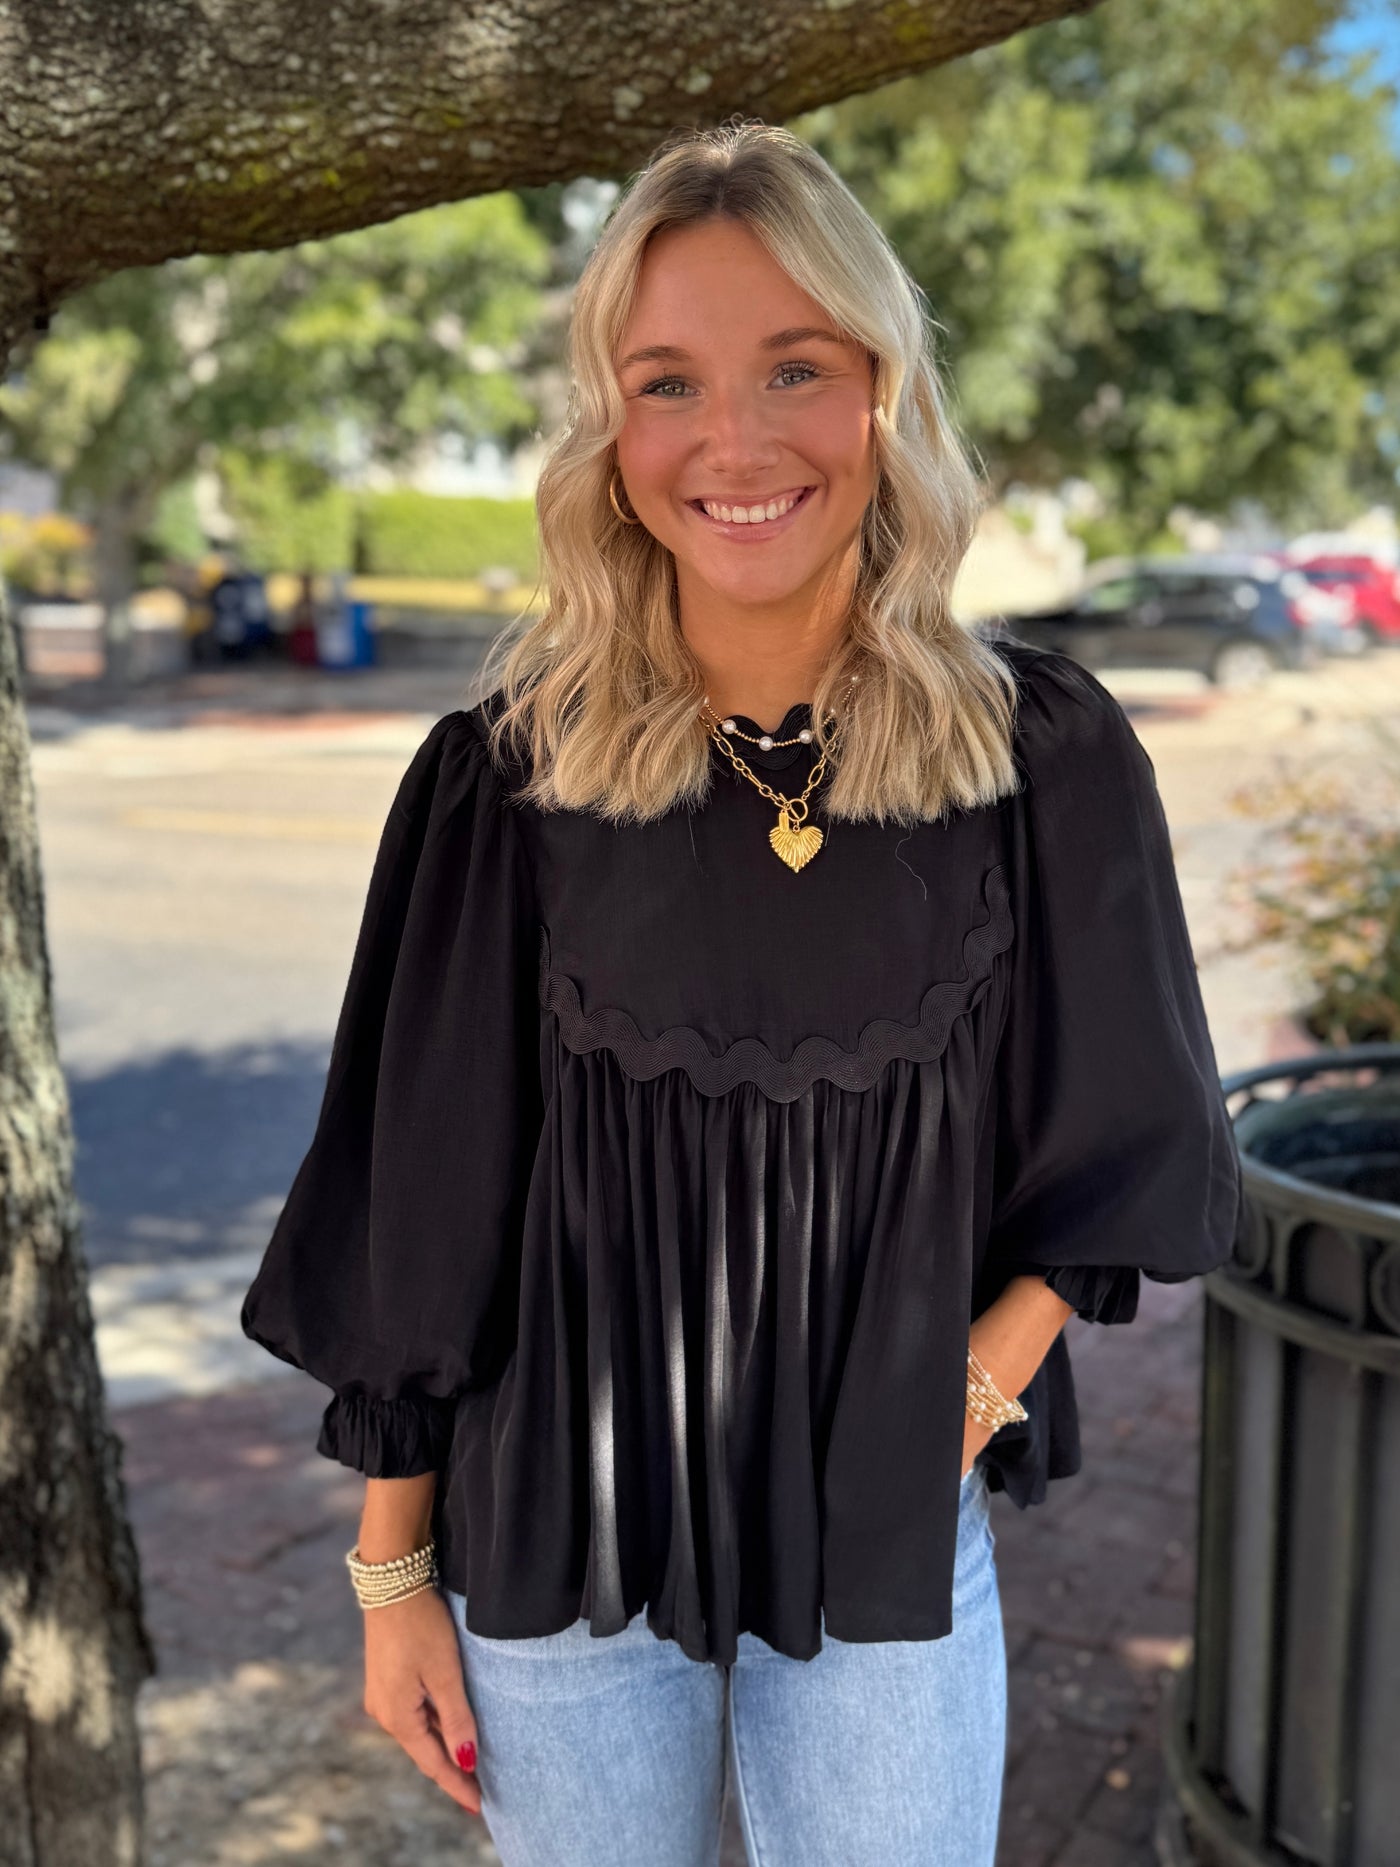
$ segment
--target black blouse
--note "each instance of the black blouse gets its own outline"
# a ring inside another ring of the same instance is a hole
[[[1201,1274],[1229,1257],[1242,1210],[1238,1155],[1213,1055],[1153,768],[1118,701],[1070,658],[1001,640],[1021,690],[1015,746],[1024,787],[999,803],[910,828],[828,820],[812,797],[825,846],[796,873],[769,848],[775,809],[715,748],[706,804],[628,826],[520,805],[482,738],[498,694],[433,726],[402,780],[380,843],[314,1135],[241,1312],[244,1333],[332,1389],[317,1450],[371,1477],[438,1473],[432,1517],[443,1585],[467,1596],[467,1626],[486,1637],[542,1636],[584,1617],[604,1636],[639,1612],[694,1659],[732,1662],[742,1628],[799,1659],[820,1650],[822,1622],[840,1640],[934,1639],[949,1632],[970,1322],[1016,1273],[1040,1273],[1086,1319],[1130,1321],[1142,1274],[1168,1281]],[[1063,1334],[1021,1396],[1030,1418],[998,1430],[980,1456],[990,1485],[1024,1508],[1081,1465],[1074,1392]],[[743,752],[781,791],[800,792],[815,755],[803,745]],[[785,739],[811,720],[804,702],[774,732]]]

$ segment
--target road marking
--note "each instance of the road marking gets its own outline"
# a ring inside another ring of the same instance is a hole
[[[174,807],[149,806],[129,809],[118,814],[120,824],[143,829],[187,831],[195,833],[273,839],[365,843],[377,842],[383,825],[375,820],[202,810]]]

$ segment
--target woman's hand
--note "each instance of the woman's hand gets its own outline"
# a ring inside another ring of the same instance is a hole
[[[400,1744],[421,1771],[470,1814],[479,1815],[481,1799],[475,1776],[476,1722],[466,1696],[460,1648],[450,1608],[438,1590],[430,1587],[397,1602],[365,1610],[365,1711]]]

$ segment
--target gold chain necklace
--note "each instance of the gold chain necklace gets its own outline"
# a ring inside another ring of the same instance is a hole
[[[767,799],[778,806],[778,823],[769,833],[769,841],[776,854],[796,873],[817,854],[824,841],[822,829],[806,821],[809,811],[808,799],[825,772],[828,751],[822,750],[800,795],[792,799],[762,781],[730,744],[725,734],[733,734],[768,749],[800,742],[809,744],[814,736],[811,728],[804,728],[792,739],[780,741],[765,733],[755,738],[740,732],[733,718],[719,719],[710,707],[707,694],[700,712],[712,737],[740,774],[749,779]],[[859,677],[853,674],[847,685],[848,694]],[[834,717],[835,709],[828,709],[828,717]]]

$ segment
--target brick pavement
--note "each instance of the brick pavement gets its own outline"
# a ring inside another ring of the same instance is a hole
[[[1155,1859],[1149,1838],[1164,1774],[1159,1737],[1164,1687],[1188,1651],[1192,1608],[1200,1326],[1203,1298],[1199,1284],[1157,1285],[1144,1278],[1138,1316],[1133,1325],[1096,1327],[1073,1320],[1067,1326],[1080,1406],[1084,1460],[1080,1474],[1052,1484],[1045,1504],[1021,1513],[1006,1505],[994,1518],[1011,1681],[1011,1713],[999,1867],[1145,1867]]]

